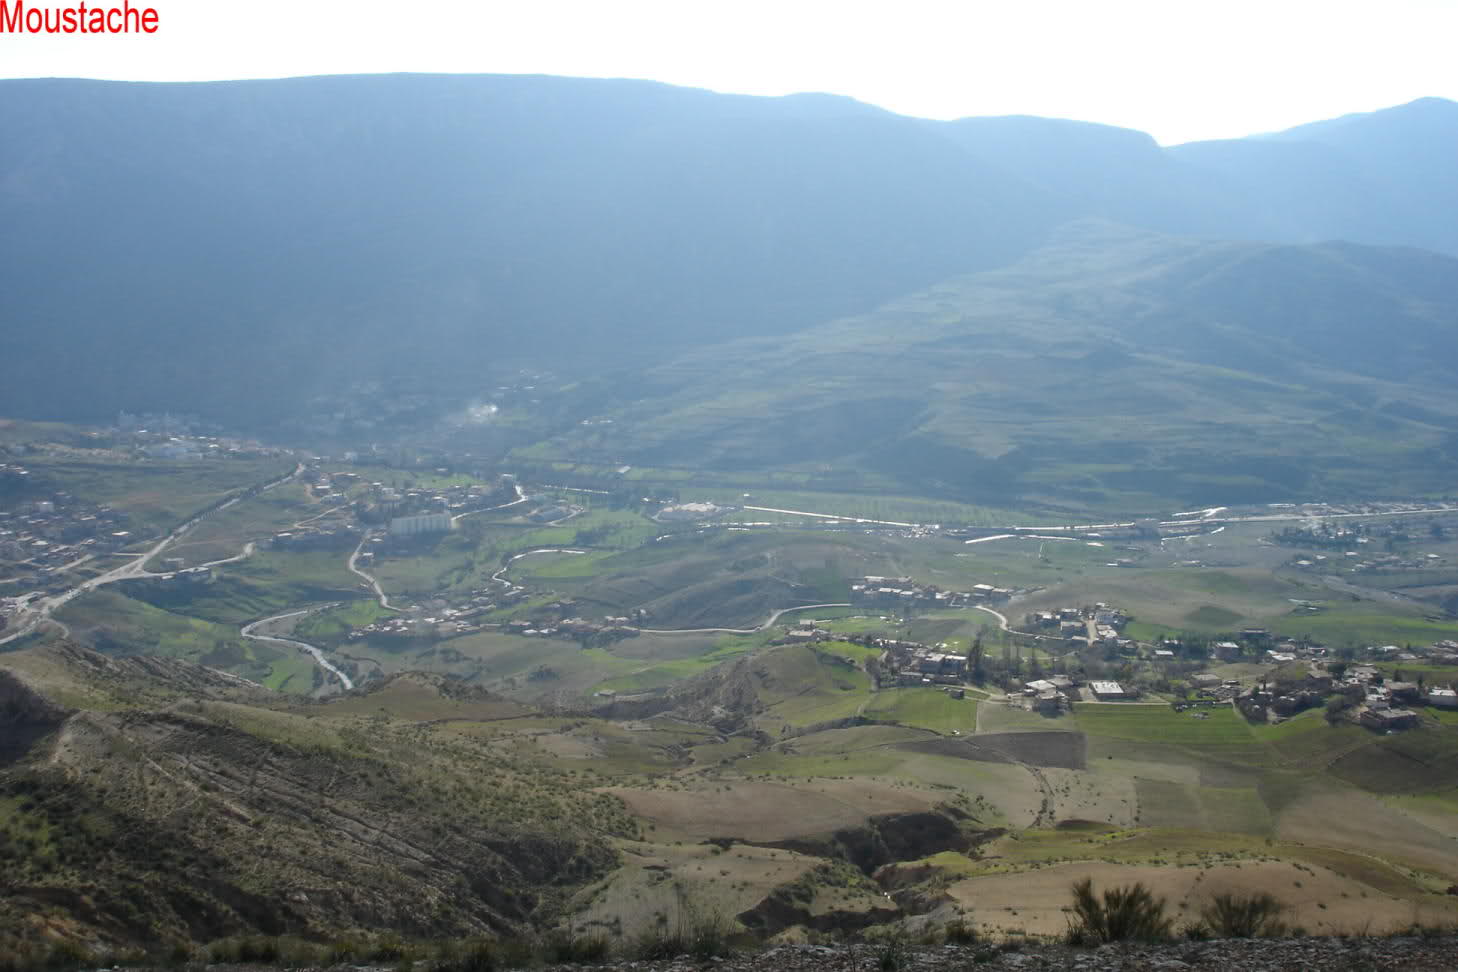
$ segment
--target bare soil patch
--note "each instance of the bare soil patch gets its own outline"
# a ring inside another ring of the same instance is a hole
[[[815,781],[802,786],[760,782],[742,782],[712,785],[683,790],[650,790],[611,788],[635,814],[653,823],[663,837],[668,833],[694,838],[729,837],[761,843],[822,834],[862,825],[871,815],[928,810],[945,798],[928,791],[875,781],[849,781]]]
[[[948,888],[954,900],[970,911],[979,927],[992,933],[1020,929],[1030,934],[1057,935],[1067,929],[1070,888],[1075,880],[1092,877],[1096,889],[1142,881],[1158,897],[1165,897],[1177,927],[1196,920],[1213,893],[1267,891],[1289,905],[1285,921],[1317,935],[1341,932],[1383,931],[1410,924],[1416,917],[1435,923],[1450,922],[1458,915],[1458,902],[1443,900],[1443,896],[1427,896],[1428,900],[1389,895],[1321,867],[1312,868],[1289,861],[1237,861],[1208,867],[1128,865],[1099,862],[1066,863],[1033,870],[966,879]]]
[[[1451,881],[1458,881],[1458,842],[1410,817],[1401,815],[1374,797],[1348,789],[1302,795],[1279,812],[1276,824],[1277,837],[1312,844],[1347,849],[1358,853],[1375,855],[1440,875]]]

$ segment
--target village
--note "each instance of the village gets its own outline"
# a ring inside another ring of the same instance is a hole
[[[1004,702],[1053,718],[1081,703],[1163,702],[1199,717],[1202,709],[1229,704],[1253,724],[1276,724],[1307,710],[1325,706],[1328,722],[1355,722],[1376,732],[1402,731],[1422,724],[1421,707],[1458,710],[1458,692],[1452,685],[1427,685],[1420,670],[1406,681],[1400,665],[1447,665],[1458,661],[1458,641],[1442,640],[1425,647],[1369,646],[1359,652],[1366,662],[1334,658],[1327,646],[1308,641],[1277,639],[1264,628],[1246,628],[1227,639],[1192,647],[1170,638],[1147,644],[1122,635],[1130,615],[1115,606],[1099,603],[1027,613],[1021,631],[1011,631],[1042,647],[1046,663],[1026,668],[999,663],[976,643],[968,650],[860,633],[838,634],[809,620],[786,629],[781,643],[807,643],[844,640],[882,650],[874,665],[880,685],[939,687],[954,698],[964,698],[970,689],[1002,688]],[[900,609],[916,605],[954,608],[1007,600],[1014,592],[982,584],[967,592],[947,592],[903,578],[865,577],[852,585],[853,604]],[[1119,659],[1131,678],[1086,677],[1091,649]],[[1208,664],[1241,663],[1260,672],[1238,678],[1196,669]],[[1018,672],[1037,676],[1020,680]]]
[[[126,516],[108,506],[84,503],[68,492],[56,491],[37,499],[21,501],[0,510],[0,582],[43,584],[46,576],[63,571],[96,556],[120,550],[137,539],[127,525]],[[31,471],[17,464],[0,463],[0,480],[21,491]]]

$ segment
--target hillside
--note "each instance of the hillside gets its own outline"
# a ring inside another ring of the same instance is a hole
[[[0,415],[97,420],[125,410],[183,411],[260,427],[323,409],[319,395],[411,391],[428,415],[480,399],[519,365],[577,375],[661,360],[695,346],[754,335],[777,336],[872,307],[956,274],[1007,265],[1068,220],[1096,216],[1173,233],[1301,243],[1332,238],[1458,251],[1450,224],[1456,177],[1442,162],[1458,128],[1452,103],[1436,99],[1267,139],[1161,149],[1143,134],[1076,122],[1020,118],[925,122],[829,95],[753,98],[639,82],[538,77],[393,75],[195,84],[132,84],[68,80],[0,81],[0,123],[11,136],[0,149],[0,260],[15,373],[0,391]]]
[[[339,936],[358,929],[420,937],[506,934],[556,916],[568,894],[617,865],[610,838],[636,831],[617,800],[577,788],[568,774],[411,722],[303,706],[237,678],[185,662],[141,658],[116,660],[62,644],[7,655],[0,676],[0,720],[6,744],[0,755],[0,805],[4,811],[6,865],[0,888],[0,956],[21,941],[43,938],[157,946],[244,934]],[[432,681],[419,686],[441,711],[480,719],[484,694]]]
[[[1452,363],[1458,360],[1458,262],[1429,252],[1338,244],[1298,246],[1201,242],[1087,222],[1065,227],[1048,246],[1007,269],[958,277],[876,309],[779,339],[718,345],[648,370],[642,379],[623,383],[615,406],[569,434],[514,454],[523,461],[552,459],[728,471],[790,469],[825,487],[935,495],[996,506],[1037,501],[1122,512],[1192,504],[1282,501],[1314,495],[1393,495],[1445,491],[1457,458],[1450,429],[1458,410]]]

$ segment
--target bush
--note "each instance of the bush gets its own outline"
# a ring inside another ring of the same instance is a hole
[[[238,962],[246,964],[273,964],[279,961],[281,954],[279,943],[276,938],[261,937],[246,938],[240,941],[237,946],[236,953]]]
[[[878,968],[883,972],[897,972],[907,964],[909,948],[904,933],[895,933],[885,938],[881,945],[878,958]]]
[[[597,963],[606,959],[610,950],[610,943],[607,937],[601,933],[583,934],[576,934],[566,931],[560,931],[547,935],[542,944],[542,954],[545,960],[552,963],[563,964]]]
[[[639,936],[632,949],[633,956],[642,960],[673,958],[686,955],[706,959],[723,955],[729,951],[730,928],[724,918],[717,913],[705,915],[692,908],[682,908],[676,926],[671,930],[664,928],[647,930]]]
[[[1218,936],[1234,938],[1270,937],[1283,934],[1286,926],[1279,919],[1286,906],[1278,899],[1267,892],[1249,893],[1217,893],[1202,911],[1202,918]]]
[[[408,945],[400,938],[390,933],[375,942],[373,946],[367,949],[363,957],[370,961],[403,961],[410,957],[411,951]]]
[[[1165,915],[1166,899],[1156,897],[1141,883],[1107,889],[1100,896],[1094,892],[1091,878],[1085,878],[1072,886],[1074,917],[1071,921],[1068,939],[1071,944],[1104,943],[1129,940],[1156,941],[1170,938],[1172,922]]]
[[[458,946],[453,943],[446,948],[435,966],[436,972],[494,972],[498,966],[496,951],[491,941],[483,939],[475,939]]]
[[[975,926],[963,918],[959,918],[945,925],[944,934],[944,940],[946,944],[963,945],[969,945],[976,944],[979,939]]]

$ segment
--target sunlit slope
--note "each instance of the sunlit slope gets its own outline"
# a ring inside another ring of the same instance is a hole
[[[649,371],[636,400],[625,392],[610,424],[595,424],[517,454],[522,460],[593,459],[710,470],[797,469],[823,487],[893,489],[996,505],[1048,498],[1070,505],[1138,511],[1176,504],[1274,501],[1311,496],[1413,494],[1445,489],[1458,456],[1451,428],[1458,409],[1452,378],[1458,355],[1458,261],[1424,252],[1328,244],[1303,247],[1216,243],[1161,237],[1094,222],[1067,227],[1054,243],[1010,269],[955,278],[860,316],[838,320],[785,339],[717,344]]]

